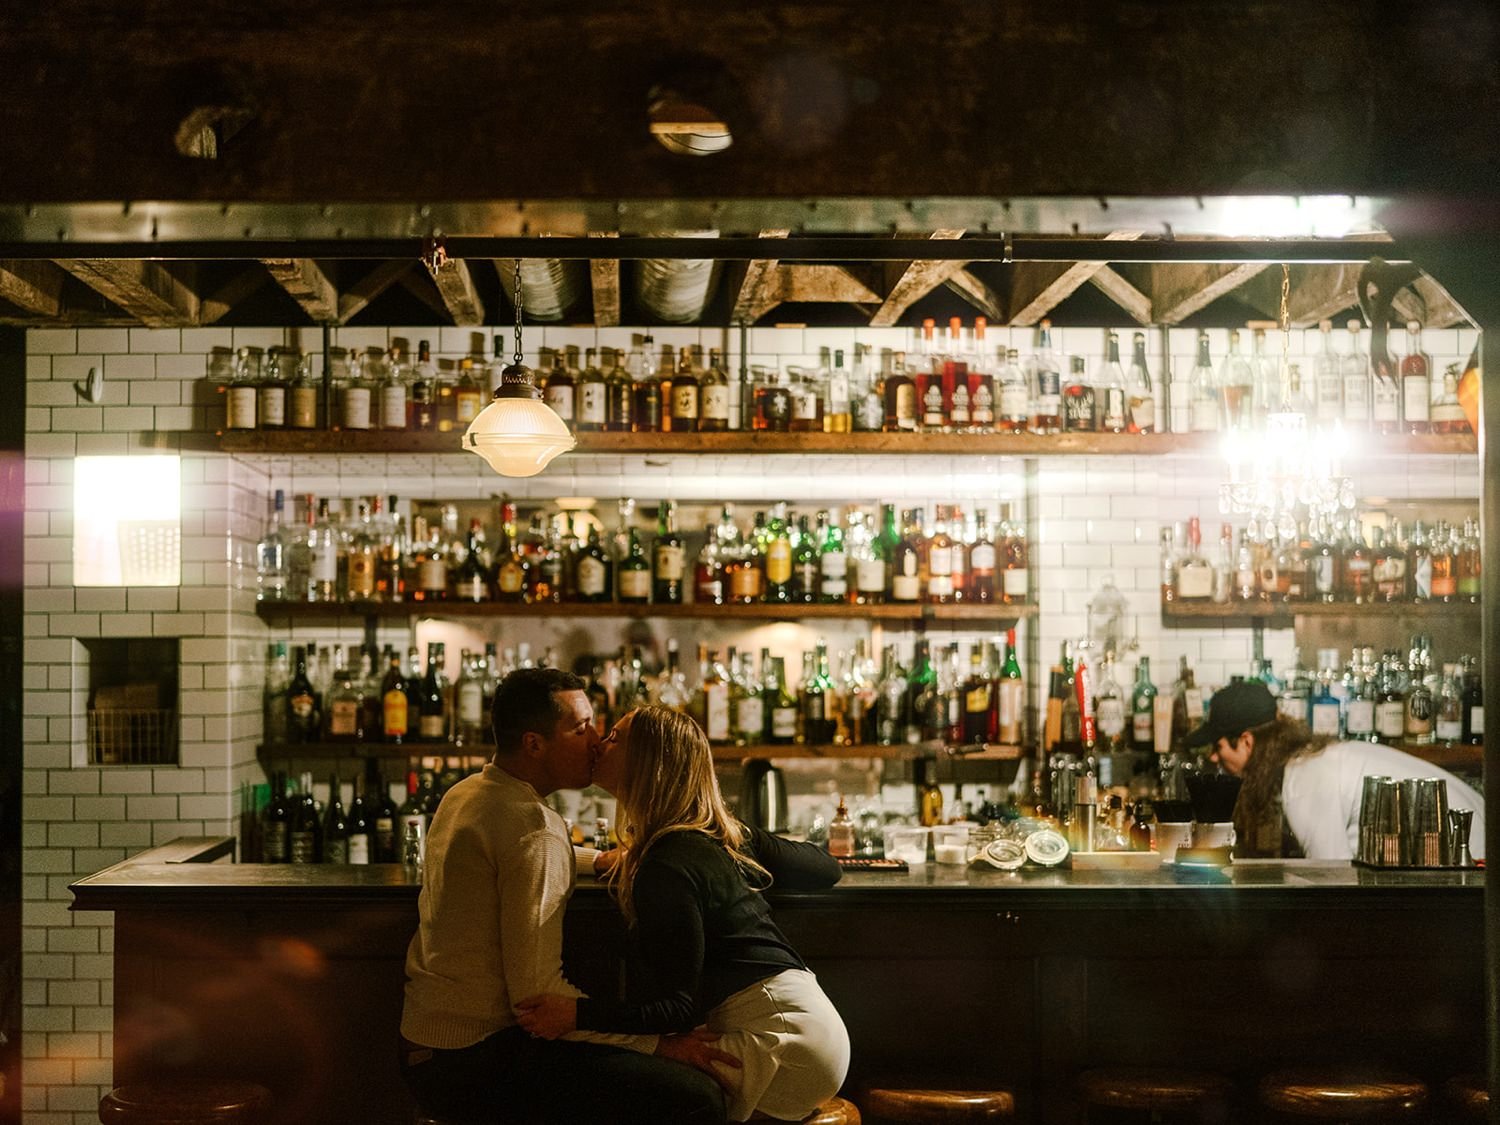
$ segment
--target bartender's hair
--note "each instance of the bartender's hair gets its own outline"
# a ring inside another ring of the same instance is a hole
[[[1326,735],[1314,735],[1304,722],[1279,714],[1271,721],[1249,729],[1254,741],[1235,808],[1234,819],[1238,841],[1237,855],[1267,854],[1280,855],[1282,819],[1277,815],[1285,768],[1294,759],[1318,753],[1337,739]],[[1275,833],[1268,847],[1256,847],[1268,831]]]
[[[759,890],[770,884],[770,875],[745,849],[748,831],[727,809],[715,774],[710,744],[700,727],[687,715],[659,706],[646,706],[631,712],[626,741],[624,775],[618,798],[617,827],[623,849],[621,859],[611,873],[616,896],[627,922],[634,924],[633,883],[651,847],[673,832],[700,832],[721,844]]]
[[[587,687],[580,677],[560,669],[535,667],[514,670],[500,682],[493,700],[491,717],[497,752],[504,756],[520,751],[523,734],[533,732],[548,736],[553,734],[564,713],[557,701],[556,693],[583,690]]]

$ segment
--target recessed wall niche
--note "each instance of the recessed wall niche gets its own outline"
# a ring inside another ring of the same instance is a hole
[[[78,640],[83,652],[80,686],[86,688],[86,764],[91,765],[177,765],[178,759],[179,640],[175,638],[104,638]]]

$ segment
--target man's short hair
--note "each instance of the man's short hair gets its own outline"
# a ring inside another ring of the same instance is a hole
[[[564,713],[556,698],[558,692],[585,690],[586,682],[578,676],[560,669],[535,667],[514,670],[499,683],[492,705],[492,721],[498,753],[511,754],[520,751],[523,734],[531,732],[551,736]]]

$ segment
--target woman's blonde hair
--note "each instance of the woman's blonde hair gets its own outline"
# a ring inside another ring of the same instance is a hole
[[[617,798],[617,828],[623,853],[611,876],[622,913],[631,925],[635,920],[632,893],[634,880],[650,848],[672,832],[699,831],[723,845],[743,871],[758,877],[751,883],[761,890],[770,884],[770,874],[745,851],[747,830],[727,811],[715,773],[710,745],[702,730],[687,715],[659,706],[644,706],[632,712],[623,752],[626,756],[622,783]]]
[[[1285,768],[1291,760],[1319,752],[1336,740],[1330,736],[1313,734],[1305,723],[1282,714],[1270,721],[1248,730],[1254,739],[1252,752],[1246,766],[1234,813],[1238,843],[1236,854],[1242,856],[1280,856],[1282,848],[1282,820],[1279,803]]]

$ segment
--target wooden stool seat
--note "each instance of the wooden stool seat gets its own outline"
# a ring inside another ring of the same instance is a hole
[[[1260,1100],[1264,1107],[1292,1117],[1355,1120],[1399,1119],[1419,1113],[1426,1106],[1428,1092],[1425,1083],[1409,1076],[1391,1072],[1330,1070],[1300,1068],[1274,1072],[1260,1082]]]
[[[271,1107],[271,1094],[267,1089],[254,1083],[236,1081],[164,1080],[117,1087],[101,1099],[98,1112],[100,1122],[106,1125],[239,1125],[264,1121]]]
[[[1170,1111],[1228,1104],[1233,1091],[1233,1082],[1225,1076],[1198,1071],[1140,1067],[1095,1068],[1078,1075],[1078,1091],[1085,1104],[1104,1108]]]
[[[872,1088],[866,1097],[865,1112],[874,1118],[924,1125],[956,1125],[1013,1118],[1015,1111],[1014,1096],[1008,1091]]]
[[[1444,1093],[1449,1103],[1471,1120],[1487,1120],[1490,1100],[1488,1088],[1482,1076],[1477,1074],[1465,1074],[1452,1077],[1444,1084]]]
[[[834,1097],[822,1104],[810,1114],[800,1120],[796,1125],[861,1125],[861,1116],[857,1107],[852,1103],[840,1097]],[[779,1120],[758,1113],[749,1118],[750,1122],[770,1122]]]

